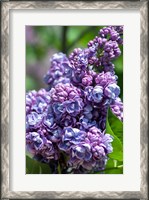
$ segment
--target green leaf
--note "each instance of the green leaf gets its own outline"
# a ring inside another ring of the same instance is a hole
[[[107,162],[105,170],[106,169],[116,168],[123,165],[123,162],[121,161],[116,160],[109,158]]]
[[[117,162],[117,160],[114,160],[110,158],[109,158],[108,162],[107,160],[106,169],[117,167],[115,165],[115,161]]]
[[[32,158],[30,158],[27,154],[26,157],[26,174],[49,174],[51,173],[50,168],[48,164],[45,164],[37,161]]]
[[[108,114],[106,122],[106,133],[108,133],[113,136],[113,140],[112,144],[113,148],[113,152],[109,154],[109,157],[115,160],[122,161],[123,161],[123,144],[121,140],[122,140],[122,137],[120,135],[120,128],[116,128],[116,127],[118,123],[118,127],[120,127],[119,123],[117,122],[117,118],[113,118],[113,115],[109,112],[112,112],[108,110]]]
[[[97,172],[96,174],[123,174],[123,162],[119,161],[109,158],[108,162],[107,160],[106,168],[102,171]]]
[[[102,174],[123,174],[123,167],[118,168],[117,166],[117,168],[113,168],[102,171],[105,172]]]
[[[116,116],[117,115],[114,115],[112,111],[110,110],[112,109],[109,109],[108,116],[108,121],[111,128],[114,134],[118,137],[122,144],[123,142],[123,125],[122,121],[119,120]]]
[[[115,167],[106,169],[105,170],[94,173],[95,174],[123,174],[123,166],[118,167],[120,166],[117,167],[113,168]]]

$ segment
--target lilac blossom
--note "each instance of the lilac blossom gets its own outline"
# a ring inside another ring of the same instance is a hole
[[[54,86],[58,83],[65,83],[70,82],[69,80],[72,74],[72,69],[69,61],[66,55],[62,53],[58,53],[54,54],[50,61],[51,62],[51,66],[48,71],[46,75],[44,77],[44,82],[49,85],[50,89],[53,85]]]
[[[68,57],[62,53],[56,53],[50,60],[50,67],[47,73],[44,77],[44,81],[48,86],[48,90],[42,89],[38,91],[31,91],[26,94],[26,146],[28,151],[35,157],[41,157],[44,161],[57,167],[59,161],[62,166],[65,165],[65,169],[69,171],[71,169],[73,173],[87,173],[104,170],[108,159],[109,154],[113,152],[112,141],[113,143],[113,138],[110,134],[106,133],[106,123],[108,108],[111,108],[112,112],[123,122],[123,103],[119,97],[120,93],[120,88],[117,83],[118,78],[115,74],[115,67],[112,61],[120,56],[121,53],[120,46],[123,42],[122,40],[123,26],[108,26],[110,27],[105,27],[99,31],[99,35],[92,40],[88,42],[88,47],[84,49],[76,48]]]
[[[71,155],[70,160],[68,161],[70,166],[75,168],[79,168],[81,165],[84,169],[89,170],[90,170],[94,168],[95,166],[96,170],[99,170],[104,169],[107,158],[107,154],[112,152],[113,151],[111,143],[113,140],[112,136],[108,135],[110,134],[105,134],[95,127],[91,127],[86,134],[85,139],[81,138],[82,139],[76,142],[76,141],[66,150],[70,151]],[[101,164],[101,163],[103,163],[102,167]],[[103,162],[103,158],[104,160],[105,162]]]
[[[120,98],[118,96],[112,103],[110,106],[113,113],[122,121],[123,121],[123,104]]]
[[[44,159],[48,160],[53,159],[57,160],[59,158],[59,154],[57,150],[54,146],[53,143],[44,136],[40,134],[40,131],[36,132],[31,132],[27,133],[26,138],[26,142],[27,150],[35,156],[36,155],[41,155]]]
[[[103,95],[103,87],[101,86],[97,86],[99,85],[95,86],[94,88],[91,86],[86,87],[85,93],[88,100],[89,101],[95,102],[96,103],[100,103],[102,101]]]

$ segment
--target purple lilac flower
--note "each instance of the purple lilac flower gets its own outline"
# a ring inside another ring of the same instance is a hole
[[[69,115],[73,117],[77,116],[83,109],[84,105],[82,97],[82,91],[78,88],[74,86],[71,84],[64,84],[60,83],[62,84],[58,84],[53,88],[49,91],[51,98],[51,102],[53,109],[54,112],[58,121],[61,120],[64,122],[63,117],[64,119],[66,115]]]
[[[67,126],[75,127],[77,122],[77,121],[76,117],[71,116],[68,114],[66,114],[59,122],[60,125],[64,127],[69,127]]]
[[[47,136],[48,139],[54,143],[58,143],[60,141],[62,137],[62,133],[63,131],[61,127],[59,126],[54,126],[56,127],[52,130],[49,130]]]
[[[54,86],[58,83],[69,83],[70,81],[70,79],[72,75],[72,69],[69,61],[65,54],[61,53],[58,53],[54,54],[51,60],[49,61],[51,61],[51,65],[47,73],[44,77],[44,79],[45,83],[49,85],[51,89],[52,86]]]
[[[97,69],[97,67],[101,66],[105,72],[109,71],[113,73],[114,73],[114,67],[113,63],[111,66],[111,61],[121,55],[121,51],[119,47],[119,45],[123,42],[121,37],[122,31],[122,27],[117,28],[112,26],[108,26],[110,27],[106,27],[100,30],[99,35],[100,36],[96,36],[93,40],[89,41],[88,46],[88,51],[91,52],[87,54],[91,56],[89,56],[88,59],[89,64],[94,65]]]
[[[102,29],[99,31],[99,35],[103,38],[105,38],[109,37],[110,40],[116,41],[120,44],[122,44],[122,40],[121,36],[123,33],[123,26],[110,26],[106,27]]]
[[[117,84],[117,79],[118,77],[116,75],[112,74],[109,72],[102,72],[98,74],[95,79],[96,84],[102,86],[103,90],[103,94],[102,107],[110,105],[112,101],[118,97],[120,93],[120,89],[118,85]]]
[[[123,121],[123,104],[120,98],[118,96],[112,103],[110,106],[111,109],[114,114],[122,121]]]
[[[41,126],[42,120],[42,115],[35,112],[31,112],[31,113],[27,115],[26,120],[26,127],[27,131],[28,129],[35,130]]]
[[[118,78],[116,75],[112,74],[109,72],[102,72],[98,74],[95,79],[96,84],[102,86],[104,89],[110,85],[111,85],[115,84],[116,86],[117,82],[117,78]]]
[[[66,112],[72,116],[76,116],[82,111],[80,110],[84,110],[83,109],[84,104],[81,98],[75,98],[77,99],[65,101],[63,105],[65,106],[66,110]]]
[[[102,101],[103,95],[103,90],[102,86],[97,86],[99,85],[95,86],[94,88],[91,86],[86,87],[85,92],[86,96],[89,102],[90,101],[97,103],[100,103]]]
[[[95,167],[99,169],[98,170],[104,169],[106,161],[107,161],[107,154],[112,152],[113,151],[111,143],[113,140],[112,136],[108,135],[110,134],[105,134],[102,132],[96,127],[91,127],[86,134],[85,139],[83,140],[79,140],[79,142],[74,142],[67,150],[71,152],[71,156],[69,161],[68,161],[70,166],[75,168],[79,168],[81,165],[84,169],[91,170]],[[104,160],[105,162],[102,161]],[[102,167],[101,165],[102,162]]]
[[[85,132],[80,130],[76,128],[69,127],[65,127],[67,128],[64,128],[64,130],[61,142],[59,144],[59,148],[64,151],[68,152],[72,146],[72,145],[76,144],[85,139],[86,132],[85,134]]]
[[[43,122],[43,126],[49,131],[53,130],[53,129],[57,128],[54,117],[53,113],[49,113],[51,114],[48,114],[44,117]]]
[[[101,56],[100,60],[102,63],[103,64],[105,62],[109,62],[114,59],[118,57],[119,55],[120,57],[121,52],[118,45],[116,41],[113,41],[111,40],[107,42],[106,43],[103,48],[103,56]]]
[[[113,84],[109,84],[104,90],[104,92],[105,96],[106,96],[112,99],[116,99],[119,95],[120,94],[120,90],[119,86],[114,83]]]
[[[34,111],[38,113],[43,113],[47,108],[50,101],[50,96],[49,92],[48,92],[44,89],[40,89],[38,92],[34,90],[27,93],[26,96],[26,114],[28,114],[32,111]]]
[[[90,119],[83,115],[83,116],[80,117],[79,123],[80,125],[80,129],[86,129],[86,130],[91,127],[94,126],[96,126],[97,128],[98,125],[96,120]]]
[[[40,131],[36,132],[29,132],[26,136],[26,140],[27,150],[35,156],[36,155],[40,155],[47,160],[53,159],[57,160],[59,157],[58,151],[57,150],[54,146],[53,143],[44,136],[40,134]]]
[[[87,55],[85,51],[79,48],[78,48],[74,49],[74,51],[70,54],[69,58],[71,65],[76,71],[81,72],[81,71],[86,69],[88,65],[88,60]]]
[[[67,100],[72,99],[72,100],[78,98],[80,98],[81,94],[81,90],[80,89],[76,87],[71,84],[67,83],[68,84],[62,84],[61,83],[57,84],[54,88],[53,87],[50,91],[51,102],[63,102]]]

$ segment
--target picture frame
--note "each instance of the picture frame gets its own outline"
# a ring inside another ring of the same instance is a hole
[[[147,104],[148,100],[148,94],[147,90],[148,86],[148,29],[148,22],[147,18],[148,12],[148,1],[114,1],[116,2],[108,1],[101,2],[99,1],[76,1],[72,2],[66,1],[47,1],[43,2],[27,1],[29,2],[21,1],[15,1],[17,2],[9,1],[2,1],[1,4],[1,30],[1,39],[2,43],[1,54],[1,121],[1,173],[2,177],[1,188],[1,199],[37,199],[41,198],[50,199],[58,199],[56,198],[65,199],[71,199],[75,198],[80,199],[85,198],[112,199],[128,199],[132,198],[139,199],[148,199],[148,183],[147,181],[148,167],[148,108]],[[13,124],[13,119],[11,119],[11,99],[9,98],[12,91],[11,83],[10,54],[10,33],[9,35],[10,27],[10,10],[18,10],[20,11],[24,9],[27,10],[47,9],[56,10],[72,10],[76,9],[85,10],[130,10],[138,10],[140,15],[140,25],[141,23],[140,32],[140,84],[141,82],[140,97],[140,107],[140,190],[138,191],[70,191],[48,191],[14,191],[10,190],[11,171],[10,164],[12,161],[10,154],[10,137],[11,131],[10,126],[14,125]]]

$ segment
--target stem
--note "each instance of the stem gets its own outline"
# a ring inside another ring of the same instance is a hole
[[[67,33],[68,27],[67,26],[63,26],[62,31],[62,48],[61,46],[62,52],[67,54],[67,44],[65,43],[67,43],[66,39],[67,37]]]
[[[57,167],[58,171],[58,174],[61,174],[61,167],[59,162],[58,164],[58,169]]]
[[[118,167],[117,166],[117,160],[113,160],[114,164],[114,168]]]

